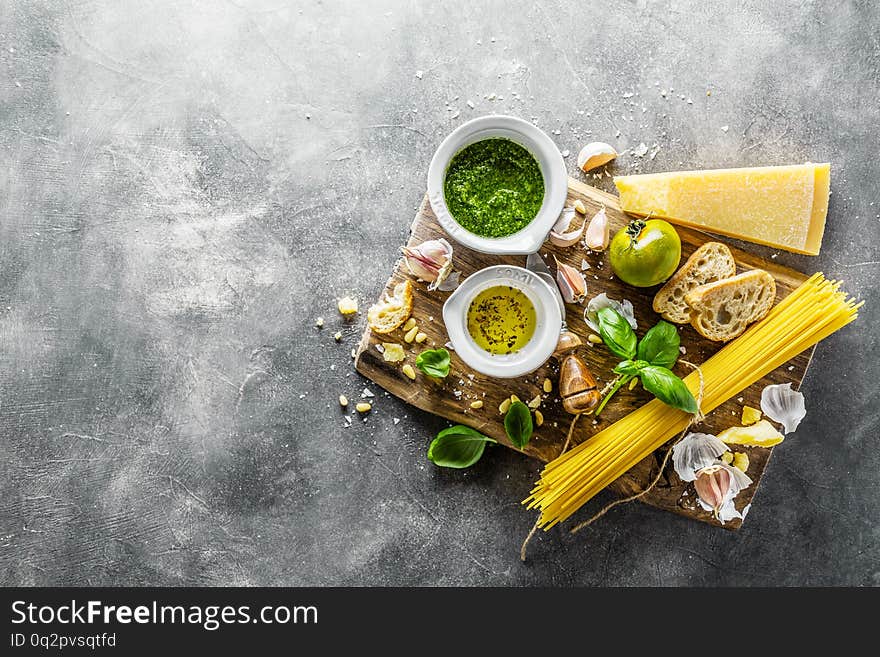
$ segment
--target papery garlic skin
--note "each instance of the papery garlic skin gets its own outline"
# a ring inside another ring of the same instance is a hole
[[[791,382],[784,384],[769,385],[762,390],[760,406],[763,413],[772,420],[783,424],[786,435],[795,431],[806,414],[804,395],[798,391],[793,391]]]
[[[429,282],[428,290],[438,289],[452,272],[452,262],[453,248],[447,240],[441,238],[436,240],[429,240],[415,247],[401,247],[409,272],[420,280]]]
[[[590,328],[597,333],[599,333],[598,311],[602,308],[609,307],[615,310],[624,317],[634,330],[638,329],[638,324],[634,314],[633,304],[629,300],[625,299],[619,301],[609,298],[606,293],[602,293],[592,298],[587,305],[584,312],[584,317],[585,321]]]
[[[694,481],[697,477],[697,471],[715,464],[723,453],[727,451],[727,446],[714,435],[702,433],[690,433],[673,447],[672,459],[674,468],[680,479],[685,482]]]
[[[585,221],[578,230],[569,231],[570,226],[576,215],[574,207],[565,207],[563,211],[551,230],[548,237],[551,243],[557,246],[564,247],[568,247],[573,245],[581,239],[587,226]]]
[[[596,213],[587,226],[584,237],[584,245],[593,251],[604,251],[608,246],[610,242],[610,224],[604,207]]]

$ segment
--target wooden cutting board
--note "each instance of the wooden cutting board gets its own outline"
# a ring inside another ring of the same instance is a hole
[[[448,340],[442,320],[442,306],[450,293],[427,291],[426,284],[417,282],[400,259],[396,264],[382,296],[403,279],[411,278],[415,290],[412,316],[429,339],[423,344],[405,344],[402,329],[381,337],[365,330],[356,355],[356,367],[359,372],[402,400],[456,423],[468,425],[513,449],[503,429],[503,418],[498,409],[501,401],[514,393],[525,402],[542,393],[542,384],[546,376],[553,382],[553,390],[539,406],[545,421],[522,452],[547,463],[561,453],[572,416],[563,411],[556,392],[559,365],[553,359],[526,377],[509,380],[492,379],[470,370],[452,353],[452,373],[439,384],[418,372],[415,382],[408,379],[401,371],[402,364],[387,363],[375,345],[384,342],[397,342],[405,347],[408,362],[414,366],[416,355],[425,348],[443,346]],[[657,288],[639,289],[625,284],[613,276],[605,253],[592,253],[578,245],[563,249],[546,242],[540,251],[551,269],[555,270],[554,257],[580,269],[586,260],[587,299],[605,291],[613,299],[628,298],[634,305],[639,337],[661,318],[652,310],[652,300]],[[712,434],[739,423],[743,404],[759,408],[760,393],[767,384],[791,382],[798,388],[812,356],[812,348],[788,362],[713,411],[697,429]],[[712,524],[721,524],[696,505],[694,487],[679,480],[670,463],[657,486],[640,500],[654,506]],[[588,416],[579,421],[572,440],[576,445],[651,399],[651,395],[638,386],[634,391],[622,390],[612,399],[597,422]],[[610,372],[618,360],[602,345],[593,346],[585,339],[591,332],[583,320],[583,308],[569,303],[566,318],[569,328],[583,338],[585,345],[578,351],[602,385],[614,376]],[[612,235],[629,221],[616,197],[570,178],[567,206],[579,199],[586,205],[589,218],[604,205],[610,220]],[[777,281],[777,302],[808,278],[804,274],[732,247],[740,271],[761,267],[771,273]],[[665,453],[665,446],[615,481],[610,488],[622,496],[642,490],[656,475]],[[478,253],[454,243],[454,265],[463,278],[492,264],[525,265],[525,256],[495,256]],[[751,503],[773,449],[733,446],[731,450],[747,452],[750,463],[747,472],[754,483],[736,497],[738,510]],[[409,246],[446,236],[425,197],[412,224]],[[681,342],[687,352],[682,358],[698,365],[723,346],[700,337],[688,324],[680,328]],[[682,243],[682,262],[705,241],[724,240],[689,228],[677,227]],[[478,410],[470,409],[470,402],[481,399],[485,404]],[[690,371],[686,366],[676,365],[675,371],[682,377]],[[738,528],[742,521],[736,520],[723,525],[728,528]],[[580,226],[578,216],[571,228]],[[490,449],[483,458],[492,458]]]

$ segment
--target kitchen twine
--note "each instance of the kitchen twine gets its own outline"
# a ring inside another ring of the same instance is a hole
[[[699,388],[697,398],[697,412],[693,414],[692,419],[667,451],[655,477],[645,489],[631,496],[616,500],[606,505],[591,517],[572,528],[569,533],[573,534],[588,526],[603,516],[614,507],[639,499],[652,490],[662,477],[674,448],[685,436],[692,426],[703,421],[705,417],[700,409],[704,394],[704,378],[701,367],[679,358],[679,362],[692,368],[697,372],[699,380]],[[536,522],[523,542],[520,553],[521,561],[526,562],[527,546],[539,527],[538,520]],[[567,437],[560,455],[566,452],[569,447],[575,426],[581,414],[576,414],[573,419],[568,431]],[[612,380],[603,391],[603,397],[605,392],[613,382]]]

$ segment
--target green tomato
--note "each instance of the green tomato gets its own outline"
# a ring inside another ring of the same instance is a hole
[[[615,274],[626,283],[638,287],[649,287],[657,285],[668,279],[676,270],[679,264],[681,255],[681,244],[679,236],[671,224],[659,219],[636,219],[616,233],[610,244],[609,252],[610,264]]]

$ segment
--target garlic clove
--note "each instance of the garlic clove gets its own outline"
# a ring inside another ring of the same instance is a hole
[[[578,154],[577,163],[580,168],[586,172],[603,165],[616,158],[618,154],[616,150],[608,144],[600,142],[591,142],[584,146]]]
[[[585,321],[590,328],[597,333],[599,332],[598,312],[601,308],[610,307],[614,309],[623,316],[635,331],[638,327],[637,321],[634,315],[634,308],[630,301],[625,299],[621,302],[615,300],[608,297],[606,293],[601,293],[590,300],[585,309],[584,314]]]
[[[428,290],[433,290],[443,283],[452,271],[452,261],[453,249],[450,243],[444,239],[429,240],[415,247],[401,247],[404,255],[408,270],[421,281],[429,282]]]
[[[760,406],[764,414],[771,419],[784,425],[785,434],[794,432],[806,414],[804,395],[798,391],[792,390],[791,383],[770,385],[762,390]]]
[[[585,232],[584,241],[586,247],[594,251],[603,251],[608,247],[610,240],[610,226],[604,206],[593,217],[588,224]]]
[[[701,433],[690,433],[673,447],[673,452],[672,456],[674,469],[681,480],[686,482],[696,480],[698,471],[715,463],[722,454],[727,451],[727,446],[714,435]]]
[[[557,282],[564,301],[568,303],[581,303],[585,297],[586,293],[586,281],[583,275],[577,269],[559,261],[554,255],[557,266]]]
[[[694,482],[694,486],[701,501],[717,514],[717,512],[727,499],[727,495],[730,488],[731,478],[730,473],[719,465],[717,466],[710,466],[700,470]]]
[[[743,518],[742,514],[735,509],[734,499],[739,492],[751,485],[752,481],[745,473],[733,466],[718,461],[698,471],[694,484],[701,506],[706,510],[713,512],[716,518],[723,523],[736,518]]]
[[[575,216],[575,212],[574,208],[565,208],[554,226],[549,233],[549,239],[553,245],[564,247],[568,247],[574,245],[583,237],[587,224],[585,221],[578,230],[569,231],[569,228]]]

